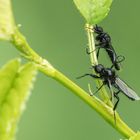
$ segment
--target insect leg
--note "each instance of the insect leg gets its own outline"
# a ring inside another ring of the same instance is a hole
[[[106,84],[104,83],[97,89],[98,90],[93,93],[94,94],[96,94],[100,89],[101,91],[101,88]]]
[[[114,106],[113,109],[114,113],[114,117],[115,123],[116,125],[116,118],[115,111],[119,102],[120,99],[119,98],[118,93],[121,91],[119,90],[118,92],[114,93],[114,97],[118,100],[117,101]]]
[[[98,60],[100,49],[100,47],[97,52],[97,58]]]
[[[111,70],[114,66],[114,63],[110,68]]]
[[[108,81],[108,86],[111,92],[111,98],[113,105],[114,103],[114,99],[115,95],[112,89],[112,86],[109,80]],[[113,106],[114,118],[115,124],[116,126],[116,117],[114,108]],[[117,94],[117,93],[116,92],[116,94]],[[116,105],[116,104],[115,103],[115,105]]]
[[[99,43],[94,45],[97,47],[97,46],[100,47],[105,43]]]
[[[88,48],[86,48],[86,52],[88,55],[94,51],[92,51],[90,52]]]
[[[99,78],[100,80],[100,77],[96,75],[92,74],[89,74],[87,73],[79,77],[76,78],[78,79],[82,78],[86,76],[91,76],[93,78],[97,78],[95,79]]]
[[[91,96],[95,95],[105,84],[104,82],[93,94],[91,90],[90,84],[88,84],[89,91],[90,95]]]
[[[114,94],[110,80],[108,80],[108,86],[110,90],[111,94],[111,98],[113,105],[114,103]]]
[[[110,48],[106,48],[106,50],[111,51],[113,54],[114,51]]]
[[[95,50],[91,51],[90,52],[88,48],[86,48],[86,52],[88,55],[92,53],[101,47],[96,47]]]
[[[125,59],[125,57],[121,55],[119,55],[119,57],[118,55],[115,61],[116,62],[112,62],[114,63],[110,68],[112,69],[115,65],[116,64],[118,64],[124,61]],[[122,58],[119,60],[117,59]],[[115,56],[115,55],[114,54],[114,56]]]
[[[119,90],[118,92],[114,93],[114,96],[117,100],[113,108],[114,112],[116,109],[120,99],[119,98],[118,93],[121,91]]]
[[[115,61],[118,63],[120,63],[124,61],[125,59],[125,57],[121,55],[117,56],[117,59],[121,58],[122,59]]]
[[[99,44],[95,44],[96,47],[101,45],[100,42]]]

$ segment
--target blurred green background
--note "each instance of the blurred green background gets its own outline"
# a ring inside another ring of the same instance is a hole
[[[91,78],[88,78],[77,80],[76,77],[86,72],[90,72],[90,68],[89,57],[85,54],[85,49],[87,45],[87,37],[84,28],[85,22],[73,4],[72,0],[61,0],[57,1],[47,0],[12,0],[14,13],[15,14],[16,22],[22,24],[21,31],[27,38],[29,43],[35,51],[36,51],[42,56],[48,59],[54,66],[87,91],[88,91],[87,85],[89,82],[93,85],[93,89],[95,89],[94,82]],[[107,123],[92,109],[79,98],[57,82],[40,73],[39,72],[32,95],[27,105],[27,109],[23,115],[18,128],[17,140],[91,140],[118,140],[124,138]],[[139,63],[140,55],[140,43],[139,39],[140,35],[140,19],[139,15],[140,11],[139,7],[140,1],[116,0],[113,3],[110,14],[108,16],[101,24],[107,32],[109,32],[112,37],[113,46],[119,54],[125,55],[126,59],[123,63],[123,70],[119,73],[120,77],[126,81],[140,96],[139,75],[140,67]],[[140,102],[133,102],[121,94],[120,95],[121,100],[117,109],[126,123],[136,131],[140,129],[140,120],[139,122],[140,114]],[[0,64],[2,65],[8,61],[8,60],[19,56],[18,51],[11,45],[4,42],[0,42],[1,49],[0,54]],[[107,56],[102,50],[102,59]]]

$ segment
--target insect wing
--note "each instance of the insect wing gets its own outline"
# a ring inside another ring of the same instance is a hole
[[[116,84],[125,95],[129,98],[133,100],[140,100],[140,97],[134,92],[136,91],[134,91],[123,81],[119,78],[117,77],[115,82]]]

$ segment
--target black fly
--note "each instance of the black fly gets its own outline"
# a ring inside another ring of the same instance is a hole
[[[104,32],[103,28],[97,25],[93,28],[93,29],[96,34],[97,34],[95,38],[95,40],[99,43],[97,44],[96,45],[96,49],[98,49],[97,53],[97,57],[98,59],[100,49],[102,48],[106,50],[107,53],[110,58],[110,59],[114,66],[116,70],[120,70],[120,62],[121,62],[125,59],[124,56],[118,56],[117,55],[112,45],[111,38],[109,34],[105,32]],[[91,53],[89,52],[87,51],[87,53]],[[120,58],[121,57],[121,60],[119,60]]]
[[[103,81],[103,85],[97,90],[97,92],[105,85],[107,85],[111,92],[112,92],[114,92],[111,94],[116,98],[117,102],[115,103],[113,108],[114,112],[117,106],[119,101],[119,96],[117,95],[121,92],[129,98],[129,99],[134,100],[140,100],[140,97],[131,89],[133,88],[131,88],[122,80],[121,80],[112,68],[106,68],[101,64],[97,64],[99,65],[91,66],[93,67],[95,71],[98,75],[90,74],[87,73],[82,76],[78,77],[78,79],[86,76],[90,76],[97,79],[101,79]],[[113,87],[118,90],[116,91],[118,92],[115,92],[112,91],[112,87]]]

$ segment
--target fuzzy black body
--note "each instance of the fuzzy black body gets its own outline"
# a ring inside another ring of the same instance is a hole
[[[117,62],[118,57],[113,47],[111,42],[111,38],[109,34],[103,31],[103,28],[97,25],[94,27],[94,31],[97,35],[96,38],[95,38],[98,43],[98,44],[95,45],[99,47],[97,54],[97,58],[99,55],[99,49],[101,48],[105,49],[105,50],[107,53],[110,59],[116,70],[120,70],[120,65],[118,61]]]

